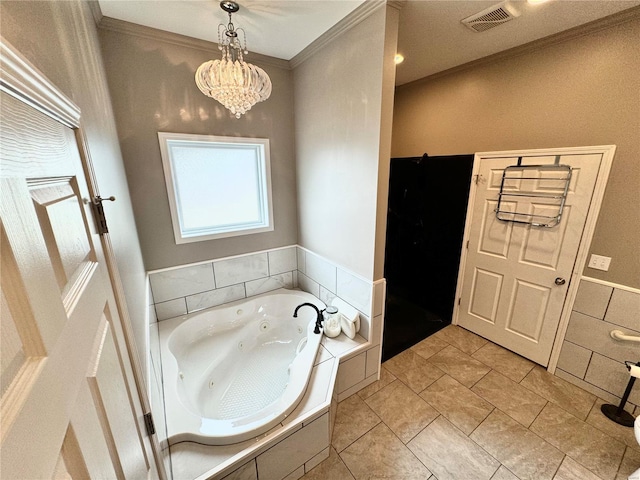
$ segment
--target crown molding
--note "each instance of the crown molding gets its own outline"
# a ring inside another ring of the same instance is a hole
[[[293,58],[289,62],[292,68],[295,68],[301,64],[341,34],[359,24],[377,10],[387,4],[384,0],[367,0],[343,19],[318,38]]]
[[[408,0],[387,0],[387,6],[391,7],[397,10],[401,10],[405,5],[407,1]]]
[[[104,17],[99,4],[98,0],[89,0],[85,2],[88,4],[88,5],[94,19],[96,25],[99,25],[103,17]]]
[[[98,24],[98,28],[103,30],[152,40],[202,51],[219,56],[217,43],[191,37],[128,22],[110,17],[103,16]],[[285,60],[252,52],[250,52],[249,60],[253,63],[261,65],[266,65],[286,70],[291,70],[290,62]]]
[[[630,21],[640,19],[640,5],[614,14],[537,40],[460,65],[395,87],[397,91],[423,84],[439,78],[477,67],[524,55],[530,53],[584,36],[596,33]]]

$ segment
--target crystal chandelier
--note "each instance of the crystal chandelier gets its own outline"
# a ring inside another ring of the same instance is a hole
[[[218,60],[211,60],[204,63],[197,69],[195,76],[195,82],[202,93],[217,100],[238,118],[252,108],[256,103],[268,99],[271,93],[272,85],[269,77],[263,69],[244,61],[243,54],[249,54],[246,45],[246,35],[243,28],[236,29],[231,20],[231,15],[239,10],[239,5],[233,1],[221,1],[220,6],[229,16],[229,25],[219,24],[218,29],[218,47],[222,52],[222,58]],[[242,45],[238,37],[238,32],[242,32],[243,38]]]

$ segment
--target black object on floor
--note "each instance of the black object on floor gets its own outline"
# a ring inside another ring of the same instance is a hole
[[[621,425],[628,427],[634,427],[635,417],[623,409],[626,403],[630,394],[636,379],[634,376],[631,376],[624,394],[619,405],[617,406],[610,404],[603,404],[601,407],[601,412],[611,420]],[[640,367],[640,361],[634,365],[631,361],[625,361],[625,365],[629,371],[632,365]]]
[[[388,291],[387,296],[385,316],[385,325],[392,325],[390,329],[385,329],[382,350],[382,358],[383,362],[407,349],[451,323],[442,320],[440,316],[400,296]]]

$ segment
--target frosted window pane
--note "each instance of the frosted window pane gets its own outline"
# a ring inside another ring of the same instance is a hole
[[[264,139],[160,133],[159,136],[176,242],[180,243],[273,230],[271,219],[271,200],[269,174],[269,141]]]
[[[182,229],[187,232],[215,226],[220,227],[260,222],[262,218],[258,165],[256,155],[258,149],[249,147],[208,147],[174,146],[172,149],[176,194],[180,212]]]

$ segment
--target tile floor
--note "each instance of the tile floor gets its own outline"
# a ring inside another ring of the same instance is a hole
[[[383,363],[380,380],[341,402],[338,407],[329,458],[301,478],[311,480],[387,479],[464,480],[480,479],[503,480],[625,480],[640,464],[640,446],[636,443],[632,428],[625,428],[610,421],[600,413],[601,399],[549,373],[544,369],[517,355],[456,326],[448,326],[420,343]]]

